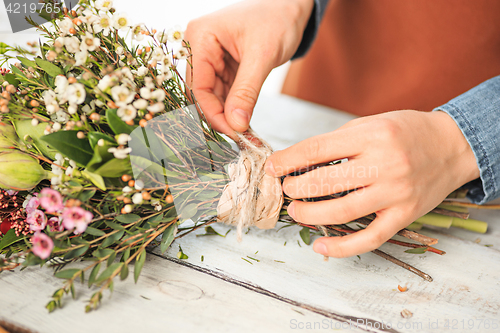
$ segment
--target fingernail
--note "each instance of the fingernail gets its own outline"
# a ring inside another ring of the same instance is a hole
[[[288,206],[287,211],[288,215],[294,219],[295,219],[294,212],[295,208],[293,207],[295,206],[293,202]]]
[[[327,249],[327,248],[325,244],[321,242],[316,242],[315,244],[314,242],[313,250],[318,253],[326,256],[327,254],[328,256]]]
[[[266,163],[265,168],[265,172],[270,175],[272,176],[276,175],[275,174],[274,166],[272,162],[268,160]]]
[[[250,116],[248,113],[241,109],[234,109],[232,113],[232,117],[235,122],[239,125],[243,127],[249,126],[248,125],[250,120]]]

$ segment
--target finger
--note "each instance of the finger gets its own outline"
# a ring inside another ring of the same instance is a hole
[[[364,149],[367,143],[367,139],[363,134],[365,124],[354,127],[335,131],[310,138],[300,142],[286,149],[276,152],[269,157],[266,163],[265,170],[268,174],[277,177],[285,175],[297,170],[315,165],[345,158],[350,158],[359,155]]]
[[[283,185],[283,189],[286,194],[294,199],[319,197],[339,193],[358,188],[369,186],[374,182],[378,174],[376,166],[360,165],[359,161],[355,159],[347,162],[318,168],[298,176],[287,176],[284,180]]]
[[[248,129],[250,120],[262,86],[271,69],[268,65],[263,62],[259,56],[246,55],[242,60],[240,64],[233,84],[229,92],[225,105],[226,120],[231,127],[236,131],[243,132]]]
[[[288,208],[288,214],[295,220],[302,223],[315,225],[342,224],[347,223],[356,219],[386,208],[387,204],[385,200],[381,200],[379,192],[373,187],[366,187],[350,193],[348,195],[338,198],[314,202],[307,202],[296,200],[291,203]]]
[[[323,237],[315,241],[313,247],[314,251],[323,255],[339,258],[348,257],[368,252],[378,248],[400,230],[403,221],[394,220],[398,217],[386,210],[382,212],[377,213],[377,218],[368,226],[364,229],[346,236],[336,237]]]

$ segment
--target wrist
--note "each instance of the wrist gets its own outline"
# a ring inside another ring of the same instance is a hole
[[[435,111],[430,113],[435,119],[436,132],[441,133],[439,145],[443,144],[444,146],[443,152],[445,152],[451,169],[450,171],[452,175],[456,177],[457,185],[456,183],[457,188],[475,179],[479,178],[480,174],[476,159],[473,150],[455,121],[445,111]]]

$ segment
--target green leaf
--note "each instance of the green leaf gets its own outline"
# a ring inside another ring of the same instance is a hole
[[[121,270],[120,274],[120,278],[121,280],[125,280],[127,277],[129,272],[128,265],[126,264],[124,264]]]
[[[1,250],[14,243],[19,240],[23,238],[23,236],[16,236],[15,231],[14,229],[10,229],[0,240],[0,250]]]
[[[86,233],[91,235],[100,237],[105,235],[105,232],[99,229],[98,229],[88,226],[85,232]]]
[[[13,66],[11,67],[12,73],[13,73],[17,75],[23,77],[21,78],[26,79],[26,77],[22,71],[15,66]]]
[[[303,227],[299,233],[301,237],[305,244],[310,245],[311,240],[310,237],[310,228],[306,227]]]
[[[125,230],[123,226],[119,224],[107,221],[104,223],[111,228],[115,230]]]
[[[88,135],[89,142],[93,150],[96,147],[99,140],[102,139],[114,145],[116,144],[116,141],[114,139],[107,135],[99,132],[89,132]]]
[[[108,150],[111,146],[106,143],[105,145],[101,146],[95,146],[91,160],[87,163],[86,168],[88,170],[94,173],[98,168],[107,162],[112,160],[113,158],[114,160],[114,155],[108,152]]]
[[[89,179],[92,183],[105,192],[106,188],[103,177],[87,170],[83,170],[82,173],[85,177]]]
[[[124,230],[120,230],[122,231],[118,231],[118,232],[111,235],[106,238],[105,239],[101,245],[102,248],[105,248],[109,246],[117,241],[123,236],[124,232]]]
[[[64,269],[66,270],[57,271],[59,272],[55,273],[55,277],[63,279],[70,279],[74,277],[74,276],[82,270],[78,269]]]
[[[89,248],[89,245],[85,245],[85,246],[72,250],[65,255],[64,258],[65,259],[71,259],[82,256]]]
[[[58,131],[41,137],[42,140],[46,142],[51,146],[67,157],[83,166],[86,166],[88,162],[92,159],[93,153],[89,143],[86,139],[79,139],[77,136],[78,131]]]
[[[160,248],[162,255],[166,251],[173,241],[175,232],[176,224],[174,223],[170,226],[163,232],[161,242]]]
[[[135,283],[137,283],[139,276],[145,262],[146,256],[146,251],[143,249],[139,255],[135,263],[134,270],[134,279]]]
[[[113,263],[116,258],[116,253],[114,250],[112,254],[111,254],[107,260],[107,265],[108,267]]]
[[[99,276],[96,280],[95,283],[98,284],[106,280],[111,276],[114,271],[120,268],[123,264],[124,263],[117,262],[119,263],[115,263],[106,268]]]
[[[179,245],[179,250],[177,254],[177,258],[183,260],[190,258],[185,254],[180,246]]]
[[[88,284],[89,288],[91,287],[95,280],[100,269],[101,265],[101,263],[98,263],[92,270],[90,275],[89,277]]]
[[[223,156],[225,155],[223,151],[216,142],[212,141],[207,141],[208,144],[211,149],[212,150],[219,155]]]
[[[64,75],[64,73],[62,69],[50,62],[46,60],[44,60],[40,58],[36,58],[35,61],[37,65],[41,68],[48,74],[53,77],[55,77],[58,75]]]
[[[19,56],[16,58],[21,61],[20,62],[28,68],[31,67],[35,68],[36,67],[36,63],[33,61],[23,57]]]
[[[110,249],[98,249],[93,252],[93,256],[97,257],[98,258],[103,258],[109,255],[114,251]]]
[[[181,215],[183,219],[188,219],[192,217],[197,214],[198,209],[198,205],[196,203],[192,203],[187,205],[181,209]]]
[[[142,218],[141,217],[135,214],[123,214],[125,215],[120,215],[116,217],[116,220],[125,224],[129,224],[137,221]]]
[[[31,120],[14,120],[13,124],[20,139],[26,144],[30,144],[34,146],[45,156],[53,160],[54,160],[57,150],[52,148],[45,142],[41,140],[41,137],[45,135],[44,132],[46,127],[46,123],[41,123],[36,126],[31,125]],[[27,139],[29,138],[29,140],[24,140]]]
[[[427,252],[427,248],[425,247],[421,247],[417,248],[409,249],[403,252],[414,254],[422,254],[426,252]]]
[[[20,83],[20,82],[16,77],[14,74],[10,73],[4,75],[5,80],[16,87],[17,88]]]
[[[96,191],[97,190],[90,190],[86,191],[82,191],[78,196],[78,199],[83,202],[85,202],[92,198],[95,195]]]
[[[119,134],[124,133],[129,134],[137,127],[135,126],[131,126],[126,124],[117,114],[117,109],[107,109],[106,112],[106,117],[108,121],[108,123],[114,133],[118,135]]]
[[[122,159],[118,159],[114,158],[107,162],[96,170],[95,169],[95,173],[103,177],[112,178],[116,178],[120,177],[125,174],[130,174],[132,170],[131,169],[130,158]]]

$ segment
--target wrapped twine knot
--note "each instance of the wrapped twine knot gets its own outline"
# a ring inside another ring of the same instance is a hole
[[[228,224],[237,225],[237,229],[238,241],[241,241],[242,232],[244,228],[254,225],[261,229],[269,229],[274,228],[278,220],[283,202],[283,193],[280,179],[267,175],[264,171],[264,166],[267,159],[272,154],[272,149],[269,144],[260,138],[250,129],[246,132],[260,141],[262,145],[257,145],[242,134],[238,134],[239,142],[241,150],[239,158],[228,166],[228,173],[231,181],[226,185],[218,204],[217,211],[218,221]]]

